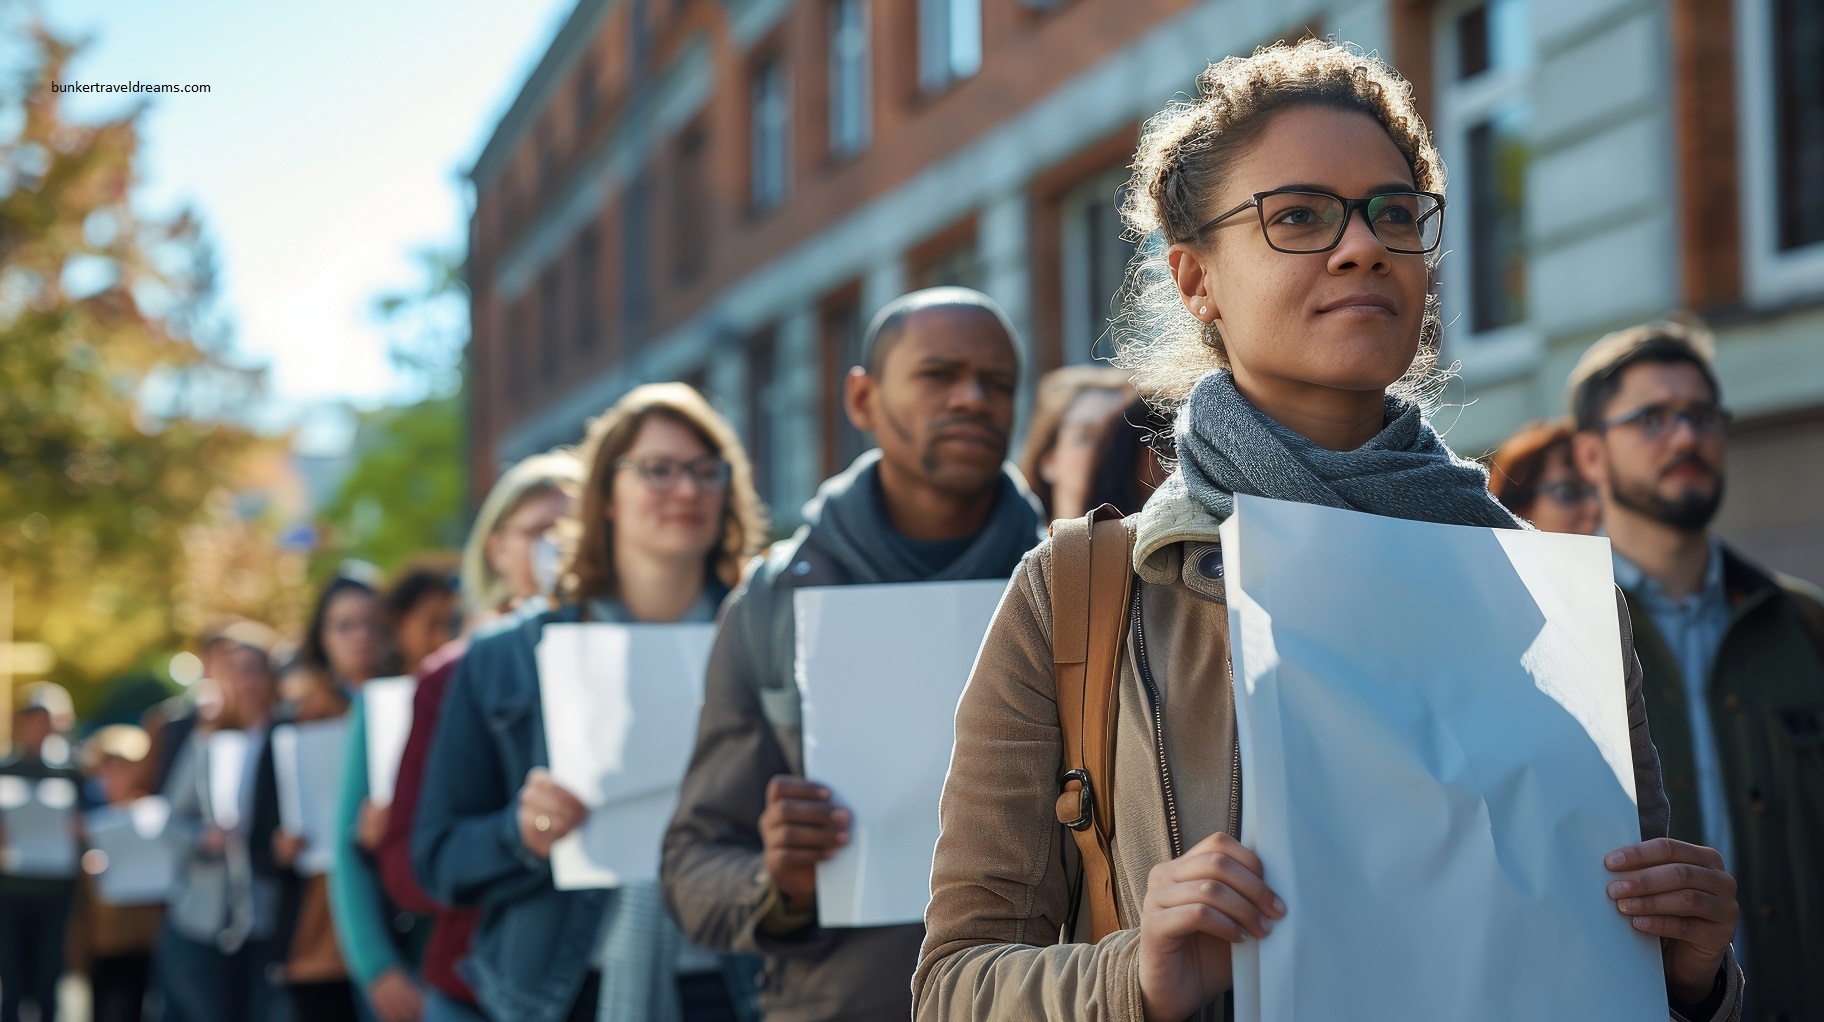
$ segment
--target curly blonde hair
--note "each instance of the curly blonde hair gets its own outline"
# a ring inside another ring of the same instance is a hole
[[[566,560],[557,589],[561,598],[570,603],[597,596],[618,597],[618,574],[613,555],[612,525],[605,516],[615,472],[614,463],[631,448],[646,420],[663,417],[688,429],[715,455],[731,466],[723,507],[721,540],[707,553],[705,575],[731,588],[739,583],[743,567],[766,539],[767,514],[757,494],[752,466],[734,429],[695,389],[684,383],[656,383],[635,387],[601,416],[591,421],[578,455],[587,470],[587,479],[567,543]]]
[[[1113,327],[1117,365],[1132,371],[1138,389],[1166,408],[1183,400],[1197,380],[1213,369],[1228,367],[1228,355],[1217,327],[1197,320],[1184,308],[1165,258],[1170,245],[1195,241],[1199,227],[1216,214],[1217,193],[1236,160],[1256,142],[1275,113],[1296,106],[1319,106],[1364,113],[1378,120],[1409,164],[1417,189],[1444,194],[1445,170],[1416,106],[1410,85],[1385,62],[1338,43],[1307,38],[1295,44],[1279,43],[1210,64],[1197,78],[1197,99],[1173,102],[1145,123],[1121,211],[1128,237],[1139,246],[1127,274],[1121,313]],[[1434,274],[1415,361],[1393,390],[1417,397],[1435,386],[1441,330],[1434,257],[1427,257]]]

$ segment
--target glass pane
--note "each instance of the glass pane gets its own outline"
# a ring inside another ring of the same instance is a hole
[[[866,0],[835,0],[830,9],[830,145],[833,152],[840,155],[853,154],[865,147],[871,132],[870,116],[869,47],[866,22]]]
[[[1487,70],[1490,66],[1490,52],[1488,34],[1488,7],[1479,6],[1459,16],[1456,23],[1456,30],[1459,80],[1471,78]]]
[[[1469,220],[1473,332],[1480,332],[1511,325],[1526,318],[1525,178],[1529,159],[1527,136],[1529,117],[1525,107],[1517,103],[1472,128],[1466,135],[1469,178]]]
[[[982,63],[982,43],[981,0],[951,0],[950,25],[950,77],[957,79],[970,77],[979,71]]]
[[[1778,200],[1778,246],[1782,251],[1824,242],[1824,60],[1824,9],[1814,0],[1775,0],[1774,50],[1776,149]]]

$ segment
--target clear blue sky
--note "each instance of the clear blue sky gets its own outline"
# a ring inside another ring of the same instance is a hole
[[[412,252],[426,245],[461,242],[471,204],[462,176],[575,0],[322,0],[313,4],[248,3],[243,0],[163,0],[154,4],[115,0],[57,0],[46,9],[52,26],[94,38],[70,72],[76,80],[208,83],[210,94],[161,94],[145,120],[146,206],[161,212],[186,203],[200,211],[222,266],[223,299],[241,352],[270,366],[273,396],[294,409],[342,397],[366,404],[406,396],[386,359],[384,337],[370,313],[374,295],[416,281]],[[77,114],[105,112],[110,101],[100,96],[76,96]]]

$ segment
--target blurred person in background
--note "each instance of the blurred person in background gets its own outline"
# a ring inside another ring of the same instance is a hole
[[[924,931],[922,924],[847,929],[823,928],[817,918],[817,866],[849,839],[850,814],[829,786],[807,779],[794,649],[798,587],[1007,578],[1041,536],[1043,511],[1006,457],[1021,366],[1011,324],[992,298],[965,288],[943,286],[899,297],[878,312],[864,337],[862,363],[846,379],[845,409],[856,429],[875,435],[879,446],[824,483],[803,510],[807,524],[788,541],[775,545],[728,604],[710,657],[696,743],[664,846],[662,877],[669,905],[687,935],[706,946],[762,953],[768,958],[764,1007],[769,1020],[905,1020],[910,1012],[909,978]]]
[[[1170,419],[1138,397],[1128,404],[1111,412],[1097,428],[1098,436],[1090,469],[1086,499],[1080,513],[1086,513],[1105,504],[1112,505],[1124,515],[1135,515],[1170,474],[1158,452],[1161,446],[1169,449]]]
[[[1574,464],[1572,438],[1575,430],[1569,420],[1530,422],[1502,444],[1484,461],[1489,470],[1489,489],[1502,504],[1519,517],[1547,532],[1594,535],[1600,526],[1602,505],[1598,489],[1583,478]]]
[[[0,873],[0,1022],[18,1022],[22,1005],[32,1003],[43,1020],[52,1019],[57,1009],[57,985],[65,966],[65,937],[76,887],[76,876],[27,876],[14,874],[10,869]],[[70,802],[74,806],[80,791],[82,777],[69,763],[68,732],[75,720],[69,692],[48,681],[26,686],[13,719],[13,749],[0,764],[0,775],[39,789],[44,783],[68,785]],[[0,850],[5,846],[6,813],[0,809]]]
[[[427,919],[399,911],[382,891],[372,857],[387,827],[388,809],[370,802],[366,704],[358,697],[351,704],[342,772],[334,862],[329,877],[331,905],[343,958],[373,1014],[385,1022],[416,1022],[422,1011],[422,998],[415,979]],[[457,580],[447,559],[432,556],[407,565],[379,599],[395,657],[404,673],[414,673],[422,661],[453,638],[456,630]]]
[[[151,792],[161,792],[166,788],[177,754],[184,746],[191,732],[204,717],[219,712],[221,707],[219,686],[215,679],[221,672],[221,658],[232,653],[238,644],[224,637],[224,633],[242,623],[242,619],[230,617],[215,623],[202,634],[198,654],[202,667],[201,679],[190,683],[184,691],[160,702],[146,711],[141,718],[141,725],[151,739],[151,751],[142,764],[142,787]]]
[[[1824,774],[1824,595],[1816,586],[1761,567],[1709,530],[1725,492],[1728,413],[1711,363],[1713,346],[1708,332],[1695,325],[1667,321],[1609,334],[1589,349],[1572,372],[1569,393],[1578,433],[1574,441],[1577,466],[1600,489],[1604,526],[1613,546],[1615,580],[1626,596],[1645,682],[1647,706],[1670,797],[1672,837],[1715,847],[1736,879],[1740,911],[1736,950],[1748,980],[1746,1018],[1824,1019]]]
[[[765,534],[765,525],[749,462],[732,428],[693,388],[675,383],[637,387],[590,425],[580,458],[589,467],[556,606],[473,642],[450,688],[423,780],[413,847],[417,876],[433,898],[484,910],[463,972],[489,1017],[530,1022],[702,1022],[738,1019],[749,1001],[754,965],[704,952],[685,941],[666,912],[656,883],[635,883],[611,890],[556,891],[548,861],[552,844],[583,825],[589,810],[548,773],[535,650],[545,624],[586,621],[616,623],[709,622]],[[676,684],[696,687],[698,679],[678,678]]]
[[[264,979],[274,922],[274,886],[254,873],[251,858],[253,769],[267,743],[276,691],[270,655],[275,636],[264,626],[242,620],[222,630],[211,651],[221,710],[199,705],[199,721],[177,754],[164,794],[171,806],[166,836],[183,855],[178,877],[160,932],[154,967],[167,1022],[214,1022],[221,1019],[264,1018],[268,1003]],[[212,763],[222,745],[211,741],[217,733],[237,731],[244,736],[245,757],[236,771]],[[225,783],[233,790],[215,790]]]
[[[1075,365],[1053,370],[1041,379],[1026,444],[1017,464],[1029,487],[1044,506],[1050,520],[1079,517],[1097,505],[1086,502],[1094,456],[1100,436],[1111,415],[1136,396],[1124,370],[1092,365]]]
[[[411,832],[430,748],[437,731],[445,694],[468,647],[466,634],[423,660],[419,666],[411,729],[402,756],[386,826],[375,856],[386,895],[402,910],[434,918],[420,963],[425,1022],[483,1022],[472,991],[455,967],[466,955],[480,914],[475,908],[453,908],[431,899],[418,882],[411,865]],[[555,451],[526,458],[503,474],[482,504],[464,550],[459,590],[468,614],[469,628],[483,635],[519,607],[542,611],[552,579],[540,579],[534,551],[543,548],[560,519],[567,515],[583,480],[583,469],[571,451]]]
[[[79,908],[72,921],[78,933],[73,943],[84,959],[90,993],[91,1022],[137,1022],[142,1018],[151,977],[152,959],[164,910],[161,904],[109,905],[100,899],[94,877],[87,877],[79,892]],[[82,744],[82,763],[89,780],[105,804],[124,807],[152,793],[144,788],[142,767],[151,750],[151,739],[142,728],[130,725],[111,725],[98,730]],[[100,852],[85,854],[85,872],[90,872],[87,858]]]
[[[298,858],[305,850],[305,838],[282,828],[275,766],[269,746],[258,762],[252,843],[256,871],[270,879],[278,891],[271,983],[279,987],[295,1018],[302,1020],[359,1020],[357,1000],[338,942],[331,908],[328,875],[306,875],[298,870]],[[281,687],[288,696],[275,721],[282,724],[334,719],[345,715],[360,686],[383,672],[388,650],[373,568],[353,561],[323,588],[317,600],[295,663],[287,671]],[[410,979],[401,974],[398,978],[415,997]]]

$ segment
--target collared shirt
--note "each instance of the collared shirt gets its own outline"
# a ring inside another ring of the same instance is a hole
[[[1658,583],[1617,551],[1613,554],[1616,583],[1644,606],[1661,638],[1680,666],[1692,743],[1698,800],[1706,843],[1720,853],[1727,869],[1735,866],[1727,793],[1707,696],[1714,661],[1732,617],[1724,579],[1721,542],[1712,538],[1700,590],[1683,598],[1671,598]]]

